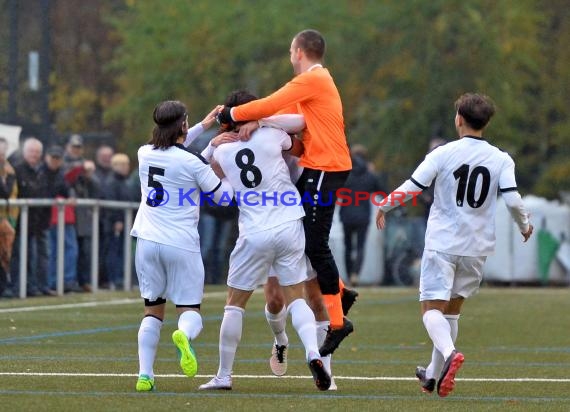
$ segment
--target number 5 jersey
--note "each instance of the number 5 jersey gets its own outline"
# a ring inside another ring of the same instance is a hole
[[[199,215],[199,206],[202,201],[213,201],[217,203],[222,197],[233,197],[233,190],[226,179],[220,180],[205,159],[198,154],[187,151],[182,145],[177,144],[166,149],[154,149],[152,145],[144,145],[138,150],[139,172],[141,187],[141,201],[131,233],[132,236],[184,249],[193,252],[200,252],[199,237],[197,227]],[[207,193],[209,200],[204,200]]]

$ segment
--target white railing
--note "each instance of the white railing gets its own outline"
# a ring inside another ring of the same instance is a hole
[[[36,207],[57,206],[57,258],[56,291],[59,296],[64,295],[64,209],[65,205],[72,205],[76,207],[89,207],[93,208],[92,223],[92,236],[90,276],[92,292],[96,292],[98,288],[99,268],[99,224],[101,208],[123,209],[125,214],[124,235],[124,279],[123,286],[126,291],[131,290],[132,266],[132,239],[130,235],[133,219],[133,213],[139,206],[139,202],[129,202],[94,199],[11,199],[0,201],[0,204],[20,208],[19,245],[19,288],[18,295],[21,299],[27,296],[27,278],[28,220],[30,207]],[[11,273],[12,277],[16,275]]]

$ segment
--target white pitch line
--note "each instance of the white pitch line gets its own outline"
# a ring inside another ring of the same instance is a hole
[[[107,305],[119,305],[132,304],[136,302],[140,302],[140,299],[121,299],[119,300],[99,301],[68,304],[34,306],[0,309],[0,313],[12,313],[27,312],[40,311],[62,309],[70,309],[84,307],[93,307]]]
[[[31,306],[1,309],[0,308],[0,313],[12,313],[29,312],[50,310],[71,309],[85,307],[110,306],[113,305],[123,305],[139,303],[142,301],[142,298],[124,298],[126,299],[106,300],[101,300],[89,302],[74,303],[54,305]],[[203,297],[205,298],[226,297],[228,292],[217,292],[205,293]]]
[[[0,372],[0,376],[31,376],[54,377],[137,377],[137,374],[129,373],[74,373],[24,372]],[[543,383],[570,383],[570,378],[566,379],[550,378],[455,378],[459,381],[472,382],[499,382],[522,383],[534,382]],[[409,377],[393,377],[389,376],[369,377],[347,376],[340,376],[334,375],[335,380],[373,381],[417,381],[417,378]],[[279,377],[272,375],[233,375],[232,378],[253,379],[313,379],[309,376],[304,376],[292,375]],[[154,376],[158,378],[187,378],[183,375],[179,374],[163,374]],[[196,375],[195,378],[211,378],[211,375]]]

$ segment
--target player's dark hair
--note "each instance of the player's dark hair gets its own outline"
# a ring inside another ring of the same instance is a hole
[[[258,97],[252,94],[246,90],[237,90],[230,93],[227,97],[224,103],[225,107],[229,108],[245,104],[251,101],[259,99]],[[243,122],[233,122],[233,121],[229,124],[222,124],[220,130],[225,131],[234,130],[236,126],[245,123]]]
[[[308,29],[300,32],[294,37],[295,46],[303,50],[305,54],[310,60],[315,61],[322,61],[326,50],[326,45],[324,37],[317,31],[312,29]]]
[[[156,106],[153,112],[153,118],[155,125],[152,133],[152,137],[148,143],[153,145],[155,149],[166,149],[174,145],[177,139],[184,134],[183,123],[187,117],[187,110],[185,105],[179,101],[163,101]]]
[[[488,96],[474,93],[465,93],[456,100],[455,105],[457,113],[463,117],[470,127],[476,130],[482,130],[488,123],[495,112],[495,104]]]

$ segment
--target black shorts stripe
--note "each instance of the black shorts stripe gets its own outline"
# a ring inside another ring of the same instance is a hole
[[[201,305],[202,304],[192,304],[190,305],[176,305],[177,308],[187,308],[200,309]]]
[[[424,190],[427,189],[427,186],[425,186],[416,181],[413,177],[410,177],[410,181],[420,188],[420,189]]]
[[[511,187],[509,188],[503,188],[505,189],[501,188],[498,190],[502,193],[503,193],[515,191],[519,190],[516,188],[518,187]]]
[[[153,306],[157,306],[166,303],[166,299],[162,298],[157,298],[157,299],[153,301],[147,300],[149,299],[144,299],[144,305],[149,307]]]

